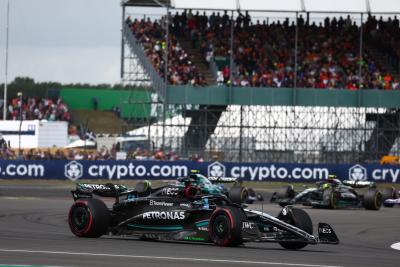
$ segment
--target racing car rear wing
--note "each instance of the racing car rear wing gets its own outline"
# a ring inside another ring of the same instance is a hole
[[[355,181],[345,180],[341,182],[345,185],[350,186],[354,188],[365,188],[367,187],[374,188],[376,187],[376,183],[375,182],[365,181]]]
[[[238,178],[232,177],[216,177],[210,176],[212,177],[208,177],[208,180],[214,183],[229,183],[240,182],[242,181]]]
[[[102,197],[115,197],[121,193],[128,191],[127,187],[122,185],[107,183],[109,184],[104,184],[84,183],[77,183],[76,186],[76,190],[71,191],[72,195],[74,199],[75,200],[79,198],[90,197],[94,194],[95,194]]]

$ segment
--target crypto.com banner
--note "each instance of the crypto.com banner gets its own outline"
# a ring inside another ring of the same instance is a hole
[[[202,174],[210,176],[243,178],[243,180],[254,181],[310,182],[326,179],[329,174],[336,174],[340,180],[371,181],[393,183],[400,183],[400,166],[372,164],[334,164],[330,165],[324,164],[286,164],[264,163],[205,162],[179,161],[61,161],[57,160],[49,161],[13,161],[1,160],[0,165],[0,178],[13,179],[67,179],[75,181],[81,179],[108,179],[112,180],[119,179],[171,179],[188,175],[191,170],[199,170]]]

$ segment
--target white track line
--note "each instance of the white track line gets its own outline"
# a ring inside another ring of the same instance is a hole
[[[400,242],[396,243],[395,243],[391,245],[391,248],[396,250],[400,250]]]
[[[23,250],[0,249],[0,252],[26,253],[48,254],[69,255],[87,256],[106,257],[136,258],[139,258],[152,260],[156,259],[157,260],[187,261],[209,262],[222,263],[252,264],[259,265],[275,265],[288,266],[311,267],[342,267],[340,266],[321,265],[307,264],[294,263],[274,262],[251,261],[237,260],[218,259],[196,258],[170,257],[162,256],[157,256],[135,255],[113,254],[94,253],[76,252],[52,251]]]

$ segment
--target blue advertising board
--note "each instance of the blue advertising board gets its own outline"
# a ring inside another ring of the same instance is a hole
[[[372,164],[305,164],[251,163],[219,162],[166,161],[119,161],[115,160],[109,161],[64,161],[60,160],[34,161],[0,160],[0,178],[9,179],[67,179],[75,181],[81,179],[107,179],[111,180],[128,179],[138,179],[165,180],[188,175],[192,169],[199,170],[203,175],[214,176],[236,177],[249,181],[271,181],[294,182],[312,182],[325,179],[331,174],[335,174],[342,180],[368,181],[392,183],[400,183],[400,166]]]

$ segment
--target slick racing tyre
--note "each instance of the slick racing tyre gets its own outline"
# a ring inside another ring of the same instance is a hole
[[[291,211],[288,211],[288,214],[282,218],[283,221],[297,227],[310,234],[314,233],[313,232],[313,225],[310,217],[304,210],[296,208],[291,208]],[[283,248],[288,249],[295,250],[303,248],[308,245],[306,244],[308,243],[300,242],[279,242],[279,243]]]
[[[246,201],[247,204],[253,204],[256,198],[256,194],[254,190],[255,189],[249,188],[248,189],[248,195]]]
[[[369,189],[363,198],[363,206],[368,210],[379,210],[381,206],[383,201],[382,198],[382,193],[376,189]]]
[[[278,191],[274,192],[277,198],[293,198],[295,195],[295,193],[293,185],[289,185],[279,189]]]
[[[87,198],[89,199],[80,199],[75,202],[71,207],[68,216],[68,221],[71,232],[75,235],[79,237],[99,237],[104,234],[105,234],[109,225],[110,218],[109,211],[105,203],[98,199]]]
[[[211,241],[217,245],[222,246],[237,246],[243,243],[241,232],[242,230],[242,222],[246,219],[245,215],[241,209],[233,207],[224,206],[216,209],[212,214],[210,218],[208,228],[209,234]]]
[[[337,208],[337,204],[339,199],[338,192],[337,192],[331,188],[329,189],[324,190],[323,195],[323,201],[326,207],[330,208],[331,209],[335,209]]]
[[[383,205],[386,207],[393,207],[394,205],[394,203],[385,203],[384,201],[388,199],[397,199],[398,197],[397,191],[396,191],[394,187],[389,187],[391,188],[385,188],[382,193],[382,197]]]
[[[235,186],[229,189],[229,197],[232,202],[239,204],[244,203],[247,201],[249,193],[247,188],[240,186]]]

